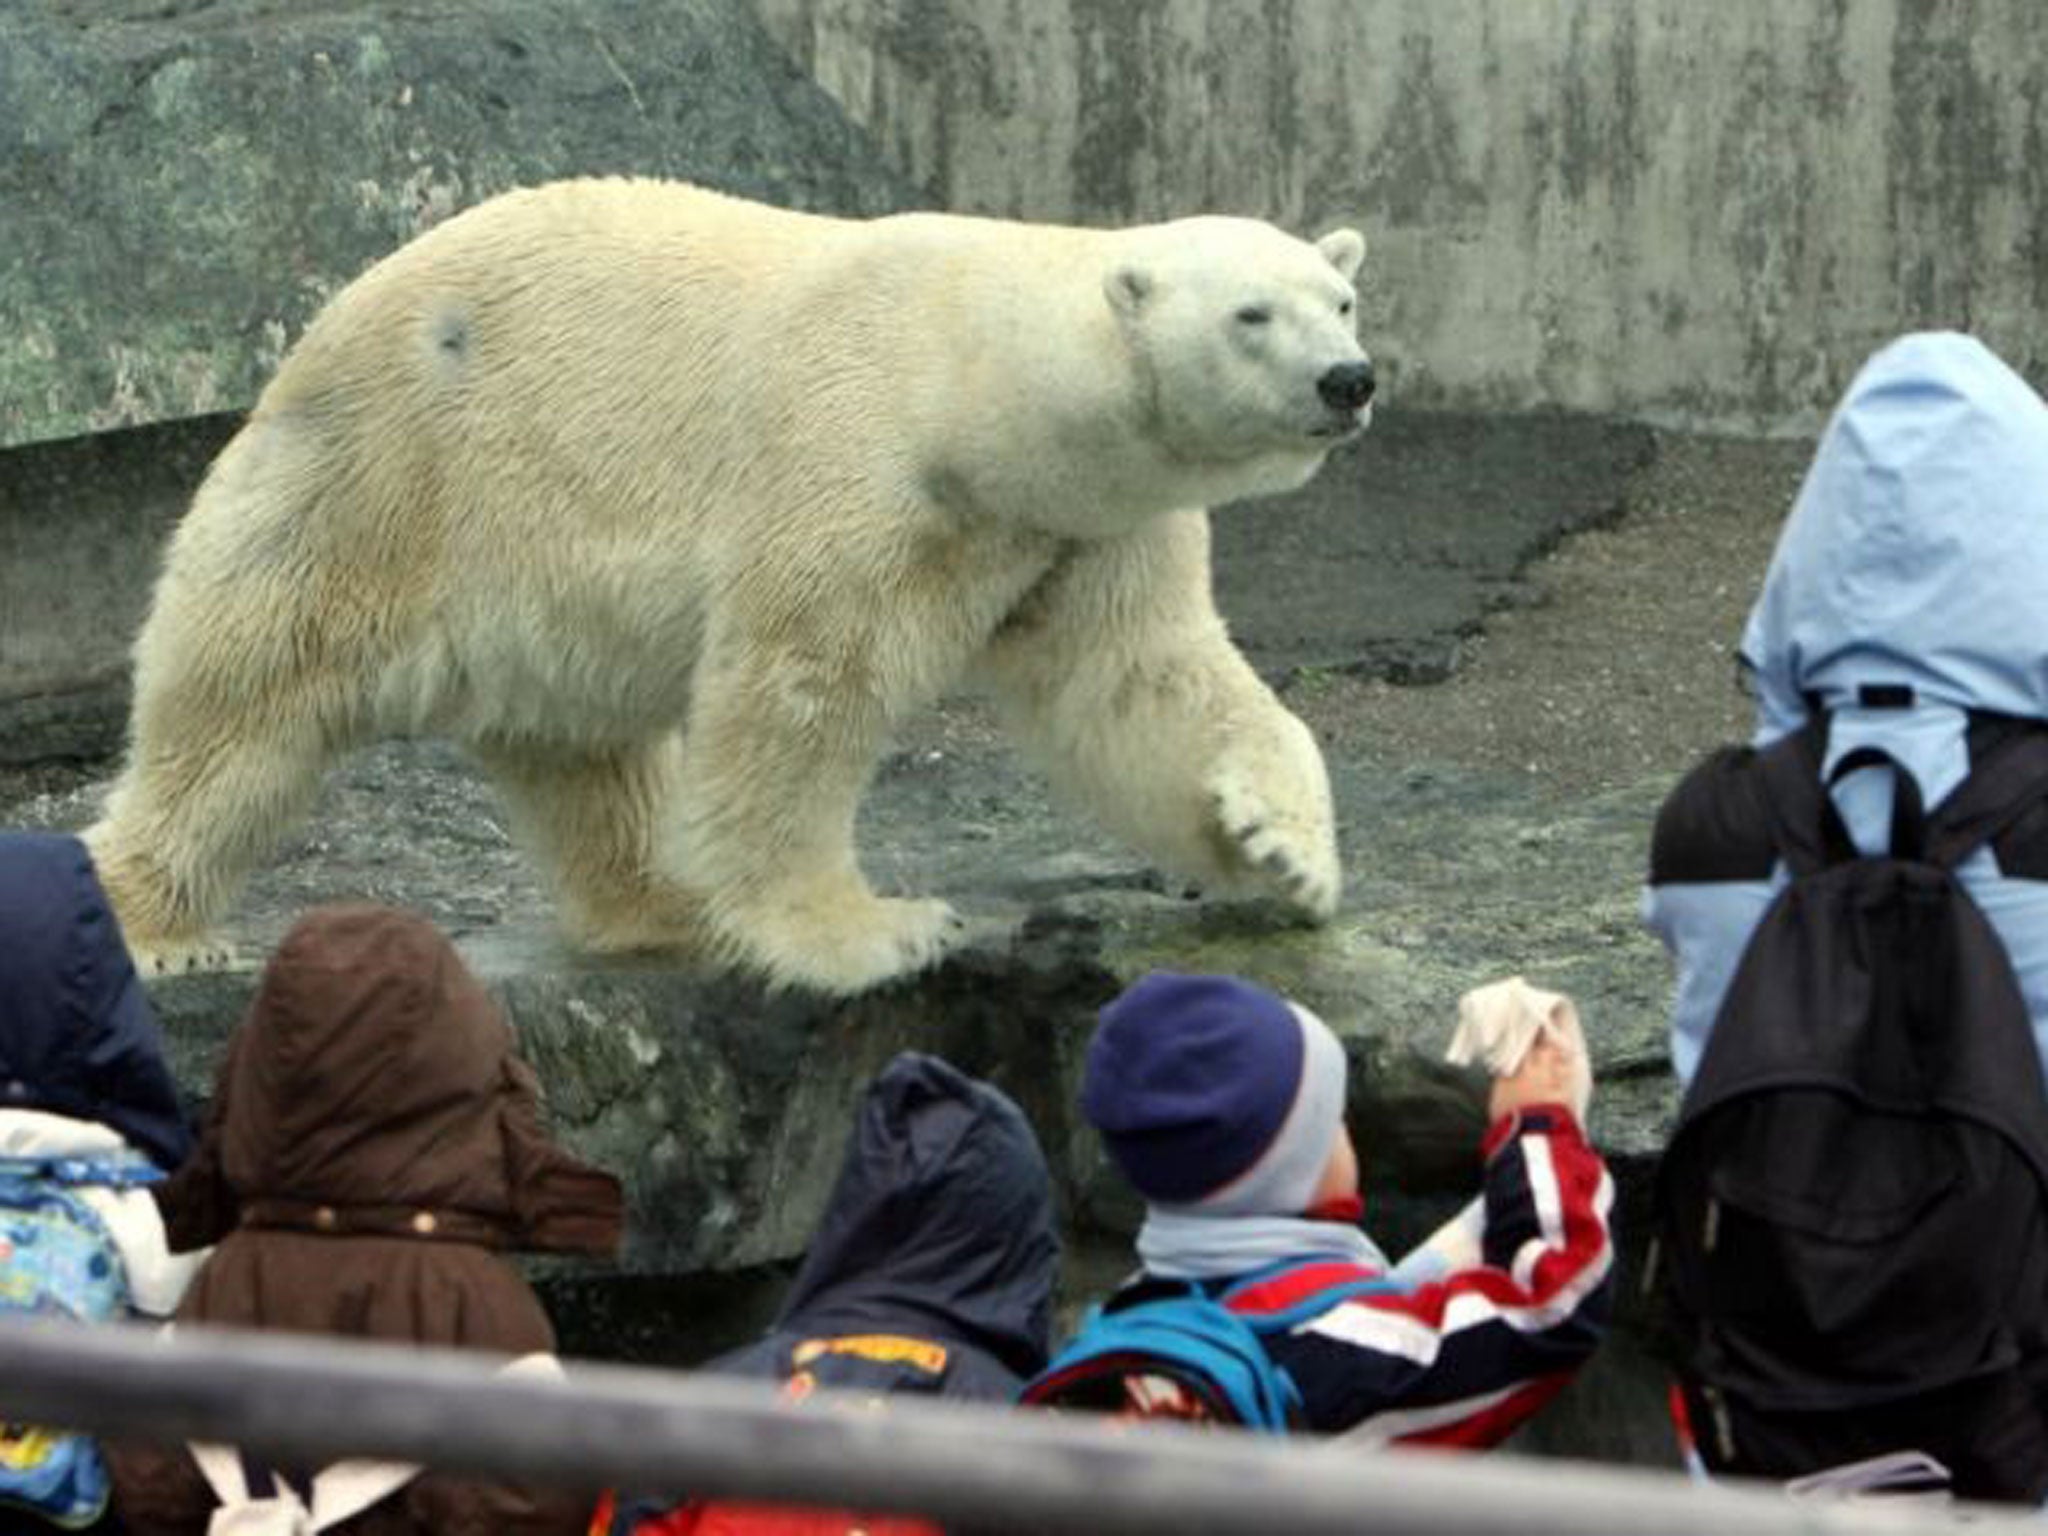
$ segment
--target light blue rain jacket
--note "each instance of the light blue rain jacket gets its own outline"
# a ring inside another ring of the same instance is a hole
[[[1859,373],[1828,426],[1775,552],[1741,644],[1759,694],[1755,745],[1765,746],[1805,724],[1810,700],[1831,716],[1826,769],[1860,745],[1878,745],[1911,772],[1931,809],[1966,776],[1968,710],[2048,720],[2048,404],[1987,348],[1968,335],[1929,333],[1906,336],[1879,351]],[[1781,864],[1772,879],[1650,885],[1643,900],[1644,921],[1670,948],[1678,970],[1670,1049],[1681,1083],[1689,1084],[1741,953],[1785,873]],[[2011,955],[2048,1070],[2048,881],[2007,877],[1985,847],[1958,871]],[[1882,768],[1850,773],[1833,794],[1852,837],[1866,854],[1882,851],[1888,835],[1892,779]],[[1911,707],[1875,709],[1857,703],[1864,685],[1902,685],[1913,690]]]

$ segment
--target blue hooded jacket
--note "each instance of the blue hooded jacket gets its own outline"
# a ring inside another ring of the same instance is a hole
[[[69,835],[0,831],[0,1109],[33,1109],[109,1125],[166,1171],[177,1168],[191,1149],[191,1137],[163,1051],[155,1018],[83,843]]]
[[[1059,1255],[1049,1171],[1028,1120],[1009,1097],[933,1056],[903,1051],[865,1089],[836,1180],[804,1261],[768,1334],[710,1363],[713,1372],[781,1381],[793,1401],[813,1386],[880,1397],[901,1392],[1006,1403],[1047,1361]],[[618,1499],[607,1530],[618,1536],[646,1529],[679,1507],[665,1497]]]
[[[1009,1097],[932,1056],[907,1051],[892,1059],[865,1092],[835,1186],[775,1325],[767,1337],[713,1363],[721,1372],[786,1379],[803,1368],[821,1385],[1005,1401],[1047,1361],[1059,1254],[1049,1173],[1030,1124]],[[945,1363],[936,1371],[888,1359],[889,1349],[806,1349],[815,1342],[877,1335],[934,1341],[944,1347]]]
[[[1763,746],[1803,726],[1815,708],[1830,716],[1824,773],[1858,746],[1878,746],[1910,771],[1931,808],[1968,775],[1970,711],[2048,721],[2048,404],[1980,341],[1956,333],[1922,333],[1895,340],[1865,363],[1830,422],[1776,548],[1741,644],[1758,696],[1755,745]],[[1673,952],[1678,972],[1670,1046],[1679,1078],[1689,1083],[1747,939],[1785,877],[1782,866],[1759,878],[1658,881],[1654,857],[1644,919]],[[2018,876],[1985,847],[1957,872],[2009,950],[2048,1069],[2048,878]],[[1833,796],[1854,841],[1865,854],[1881,851],[1888,834],[1892,781],[1886,769],[1847,774]]]

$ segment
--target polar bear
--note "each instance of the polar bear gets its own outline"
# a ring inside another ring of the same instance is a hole
[[[210,470],[173,538],[137,645],[128,756],[88,843],[144,971],[215,967],[229,957],[210,932],[241,881],[301,816],[337,755],[382,736],[433,732],[466,743],[509,803],[515,832],[550,874],[569,934],[596,950],[667,948],[799,986],[849,994],[934,963],[961,931],[946,903],[877,895],[855,859],[855,811],[893,724],[963,681],[989,688],[1013,737],[1066,794],[1162,866],[1219,890],[1274,896],[1314,921],[1333,913],[1341,885],[1328,782],[1317,744],[1236,651],[1211,600],[1207,506],[1296,488],[1369,420],[1375,380],[1352,316],[1362,237],[1342,229],[1309,243],[1256,220],[1206,216],[1119,231],[921,213],[853,221],[772,208],[682,183],[611,178],[559,182],[497,196],[423,234],[355,279],[320,312]]]

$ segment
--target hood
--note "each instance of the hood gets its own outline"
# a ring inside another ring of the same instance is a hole
[[[1048,1348],[1059,1253],[1048,1168],[1029,1123],[1010,1098],[932,1056],[904,1052],[891,1061],[864,1093],[840,1172],[804,1263],[786,1298],[777,1328],[831,1332],[835,1323],[871,1327],[876,1316],[906,1311],[951,1329],[1025,1376],[1043,1367]]]
[[[1758,741],[1772,740],[1802,724],[1812,703],[1830,711],[1868,709],[1874,698],[1904,733],[1952,738],[1957,711],[1978,710],[2048,719],[2048,405],[2018,375],[1975,338],[1951,332],[1906,335],[1881,350],[1862,368],[1828,425],[1777,547],[1741,647],[1758,689]]]
[[[393,1219],[401,1232],[416,1212],[430,1212],[452,1232],[482,1226],[511,1248],[604,1254],[617,1246],[623,1216],[619,1181],[570,1157],[543,1130],[537,1079],[521,1059],[499,1007],[441,932],[422,916],[374,906],[335,906],[310,912],[288,933],[267,968],[220,1071],[200,1153],[163,1194],[178,1248],[219,1239],[249,1207],[335,1207],[343,1230],[380,1230]]]
[[[137,976],[84,843],[66,834],[0,832],[0,1064],[0,1108],[36,1109],[109,1126],[166,1170],[179,1165],[191,1149],[191,1137],[165,1057],[153,1010]]]

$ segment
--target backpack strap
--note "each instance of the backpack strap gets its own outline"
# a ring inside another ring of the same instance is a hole
[[[360,1460],[336,1462],[310,1475],[293,1476],[279,1471],[236,1447],[194,1442],[186,1448],[216,1500],[215,1524],[234,1530],[231,1515],[257,1505],[273,1513],[278,1530],[319,1532],[352,1518],[394,1494],[421,1474],[418,1465]],[[266,1530],[274,1528],[253,1519],[249,1529]]]
[[[215,1521],[225,1523],[226,1514],[244,1505],[274,1502],[287,1516],[302,1520],[305,1531],[321,1532],[349,1520],[399,1491],[422,1474],[423,1467],[408,1463],[354,1459],[330,1463],[307,1476],[281,1473],[234,1446],[192,1442],[186,1449],[221,1507],[215,1511]],[[558,1380],[565,1375],[558,1357],[539,1351],[512,1359],[496,1374],[505,1377]],[[160,1338],[174,1337],[174,1324],[161,1330]]]
[[[0,1177],[44,1180],[69,1187],[94,1186],[123,1189],[138,1188],[163,1181],[167,1176],[160,1167],[140,1153],[103,1155],[0,1157]]]
[[[192,1443],[187,1446],[187,1451],[219,1506],[231,1508],[254,1501],[278,1496],[276,1482],[261,1464],[235,1447],[205,1443]]]
[[[1860,855],[1833,800],[1831,790],[1849,776],[1868,768],[1889,768],[1893,779],[1890,830],[1887,851],[1892,858],[1919,860],[1925,857],[1928,843],[1927,818],[1924,802],[1917,780],[1895,757],[1878,747],[1866,745],[1846,753],[1827,775],[1823,834],[1835,864]]]
[[[2031,721],[1997,733],[1964,780],[1930,814],[1924,811],[1917,783],[1890,754],[1869,745],[1847,753],[1822,782],[1828,718],[1816,715],[1805,727],[1758,753],[1756,761],[1765,783],[1772,839],[1794,875],[1805,875],[1858,855],[1828,791],[1849,774],[1867,767],[1890,766],[1895,784],[1890,850],[1895,857],[1916,858],[1952,870],[1979,847],[1996,839],[2048,792],[2048,728]]]
[[[1862,745],[1845,754],[1823,777],[1828,718],[1816,715],[1805,727],[1760,752],[1756,760],[1766,786],[1765,801],[1774,843],[1794,876],[1803,876],[1862,856],[1832,798],[1833,788],[1856,771],[1890,768],[1894,784],[1887,854],[1895,858],[1930,861],[1948,868],[2026,809],[2028,798],[2013,796],[2026,785],[2048,780],[2048,735],[2036,733],[2008,737],[1995,747],[1983,770],[1976,768],[1941,807],[1944,828],[1956,820],[1949,808],[1960,803],[1972,826],[1952,829],[1939,844],[1916,779],[1893,755],[1874,745]],[[2014,764],[1979,786],[1990,766],[2009,760],[2016,745],[2031,739],[2042,751],[2032,766]]]
[[[281,1496],[281,1490],[287,1490],[302,1505],[310,1508],[313,1498],[311,1476],[302,1474],[295,1476],[273,1469],[243,1449],[234,1447],[247,1498],[258,1500],[275,1499]]]
[[[1249,1308],[1235,1304],[1250,1290],[1302,1265],[1299,1260],[1286,1262],[1238,1280],[1214,1295],[1219,1301],[1261,1336],[1286,1332],[1344,1302],[1368,1295],[1382,1295],[1406,1289],[1402,1283],[1387,1275],[1318,1287],[1286,1306],[1277,1308]]]
[[[1828,718],[1816,713],[1805,726],[1759,752],[1754,760],[1765,787],[1763,799],[1771,840],[1794,876],[1805,876],[1856,855],[1854,845],[1821,779]]]
[[[2009,733],[1993,744],[1980,762],[1974,763],[1967,778],[1936,807],[1930,825],[1926,859],[1944,868],[1954,868],[1978,848],[1994,840],[2048,792],[2048,729],[2038,726]]]

